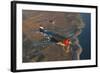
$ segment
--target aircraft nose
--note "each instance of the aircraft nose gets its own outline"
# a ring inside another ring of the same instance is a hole
[[[69,46],[71,41],[69,40],[71,39],[66,39],[66,41],[65,39],[63,43],[67,46]]]

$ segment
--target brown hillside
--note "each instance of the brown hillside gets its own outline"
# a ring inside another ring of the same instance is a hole
[[[69,52],[70,53],[65,53],[65,52],[62,48],[62,47],[55,44],[52,44],[45,47],[43,46],[33,47],[35,46],[31,45],[35,43],[31,43],[36,41],[39,42],[44,38],[42,34],[39,32],[38,31],[40,26],[42,26],[51,31],[58,33],[62,35],[66,35],[69,32],[75,29],[84,27],[82,20],[79,13],[74,13],[62,12],[58,12],[42,11],[37,11],[27,10],[23,10],[23,25],[22,23],[23,29],[23,62],[28,62],[43,61],[52,61],[71,60],[71,53]],[[53,24],[50,22],[52,21],[56,22]],[[38,48],[38,52],[37,53],[33,51],[36,51]]]

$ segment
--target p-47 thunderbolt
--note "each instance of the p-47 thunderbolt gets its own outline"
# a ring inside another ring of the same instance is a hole
[[[40,27],[40,32],[42,32],[45,37],[50,41],[57,44],[58,45],[62,46],[63,48],[66,52],[67,54],[70,50],[70,46],[73,45],[73,41],[69,38],[72,36],[65,36],[67,37],[57,34],[59,33],[55,33],[51,31],[47,30],[43,27]]]

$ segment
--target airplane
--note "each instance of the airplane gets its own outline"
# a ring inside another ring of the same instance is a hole
[[[44,36],[44,37],[48,39],[48,41],[50,41],[57,44],[58,45],[62,46],[64,50],[66,53],[70,52],[70,48],[72,44],[73,46],[73,40],[72,42],[71,38],[73,35],[68,36],[64,36],[57,33],[55,33],[44,28],[45,27],[40,27],[39,30]]]

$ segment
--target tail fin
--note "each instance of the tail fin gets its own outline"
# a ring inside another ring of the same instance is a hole
[[[40,29],[40,32],[44,32],[44,27],[40,27],[39,31]]]

